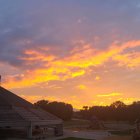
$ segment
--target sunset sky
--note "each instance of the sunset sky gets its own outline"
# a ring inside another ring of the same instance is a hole
[[[129,105],[131,102],[140,100],[140,0],[0,0],[0,73],[2,76],[2,86],[12,91],[16,94],[34,103],[38,100],[44,99],[52,101],[61,101],[71,103],[76,108],[81,108],[85,105],[91,106],[96,105],[108,105],[116,100],[120,100]]]

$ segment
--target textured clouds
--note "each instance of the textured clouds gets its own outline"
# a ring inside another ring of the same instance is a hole
[[[43,87],[48,94],[43,96],[51,98],[51,97],[66,101],[67,96],[69,96],[75,105],[81,103],[81,104],[88,103],[89,99],[93,100],[97,98],[96,94],[107,93],[122,93],[120,98],[127,94],[131,99],[135,99],[129,91],[133,92],[137,99],[139,91],[137,87],[140,81],[138,80],[140,67],[140,32],[139,28],[140,20],[140,4],[138,0],[120,0],[116,1],[108,0],[105,2],[101,0],[96,0],[92,1],[88,0],[82,0],[78,1],[72,0],[71,1],[59,0],[48,1],[44,0],[39,1],[37,0],[26,0],[22,1],[16,0],[1,0],[0,3],[0,72],[4,78],[4,86],[11,88],[21,88],[23,93],[32,91],[32,93],[37,94],[32,88],[38,87],[39,89]],[[38,95],[29,94],[36,99]],[[130,82],[134,86],[130,88]],[[84,100],[84,96],[88,96],[86,100]],[[90,105],[94,102],[90,100]],[[94,103],[99,103],[100,101],[95,101]],[[108,82],[111,86],[109,88]],[[66,92],[68,94],[62,94]],[[110,101],[107,100],[106,103]]]
[[[118,67],[122,66],[123,67],[139,67],[140,65],[139,52],[135,52],[134,50],[138,48],[140,46],[140,42],[139,40],[137,41],[131,41],[124,43],[121,44],[117,42],[110,45],[110,46],[103,50],[99,50],[95,48],[89,44],[82,43],[80,47],[79,46],[74,48],[68,55],[62,58],[49,53],[49,49],[45,46],[39,47],[39,49],[28,49],[24,51],[22,56],[17,58],[19,61],[23,62],[23,67],[26,67],[25,71],[21,76],[20,74],[21,78],[17,80],[17,77],[10,79],[6,81],[6,85],[8,85],[11,87],[21,87],[32,86],[38,83],[40,83],[58,80],[62,81],[80,76],[84,75],[89,74],[89,73],[94,71],[94,67],[101,67],[105,65],[109,66],[109,63],[113,63]]]

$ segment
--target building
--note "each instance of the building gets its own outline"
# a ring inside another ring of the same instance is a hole
[[[16,127],[17,128],[25,128],[26,131],[27,129],[27,136],[28,138],[32,138],[33,136],[33,130],[37,128],[41,128],[42,129],[50,127],[54,129],[54,133],[56,136],[63,135],[63,129],[62,120],[55,116],[39,108],[35,108],[31,103],[25,100],[11,92],[2,87],[0,87],[0,128],[2,129],[9,128],[11,129]]]

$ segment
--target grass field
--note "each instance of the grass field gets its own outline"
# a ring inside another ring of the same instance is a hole
[[[122,131],[109,131],[112,135],[116,135],[123,136],[131,135],[131,130],[124,130]]]
[[[70,137],[69,138],[59,139],[60,140],[90,140],[88,139],[78,138]]]
[[[79,126],[88,126],[90,122],[86,120],[72,120],[70,121],[65,121],[64,123],[64,127],[68,127]]]

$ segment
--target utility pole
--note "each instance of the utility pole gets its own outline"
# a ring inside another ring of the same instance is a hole
[[[1,82],[2,76],[0,74],[0,88],[1,86]]]

